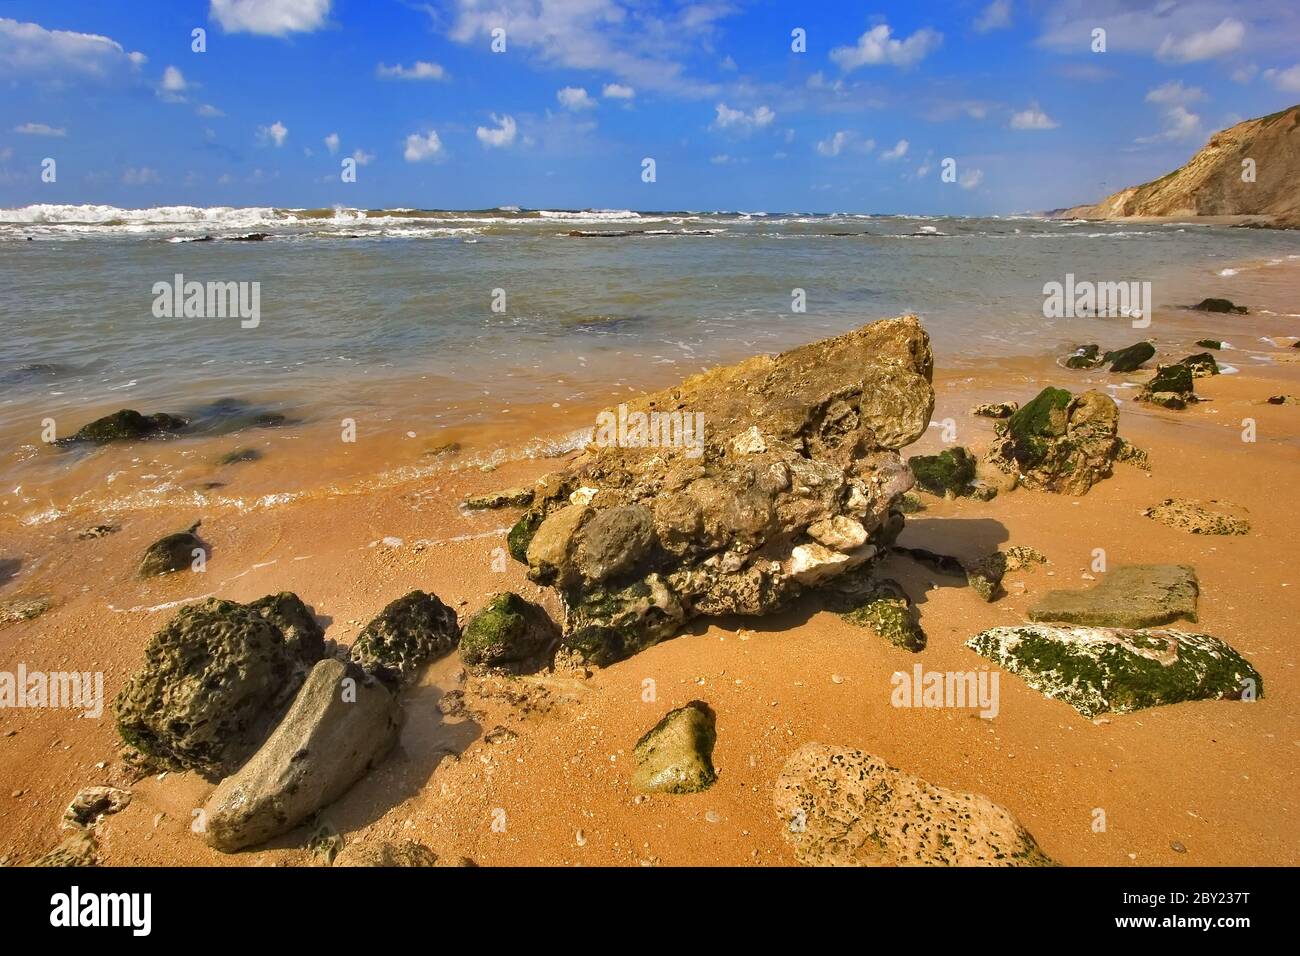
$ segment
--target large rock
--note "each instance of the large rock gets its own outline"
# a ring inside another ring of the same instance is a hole
[[[916,487],[939,497],[953,498],[972,496],[976,474],[976,460],[964,447],[959,446],[931,455],[913,456],[907,460],[914,476]]]
[[[1053,865],[1031,836],[1009,811],[981,795],[944,789],[892,767],[878,757],[856,750],[808,743],[791,755],[775,785],[774,804],[784,833],[800,863],[815,866],[1031,866]]]
[[[460,654],[466,664],[493,667],[519,665],[542,658],[559,641],[558,629],[544,609],[511,592],[506,592],[492,597],[485,606],[467,621],[460,639]]]
[[[196,522],[186,530],[166,535],[147,548],[138,568],[138,576],[142,578],[157,576],[188,569],[198,557],[206,558],[207,549],[202,541],[195,533],[200,526],[200,522]]]
[[[122,739],[157,764],[174,769],[193,769],[210,778],[231,773],[258,747],[323,651],[318,643],[287,639],[278,624],[253,606],[212,598],[183,608],[151,638],[145,650],[145,662],[114,701],[113,708]],[[285,593],[273,598],[283,609],[295,605],[294,618],[310,618],[310,614],[294,595]]]
[[[1098,584],[1086,590],[1051,590],[1028,612],[1031,620],[1105,627],[1141,628],[1168,624],[1180,619],[1196,622],[1199,590],[1194,568],[1183,565],[1132,565],[1116,567],[1104,575]]]
[[[637,742],[633,754],[636,764],[631,783],[638,789],[647,792],[692,793],[707,789],[717,778],[711,759],[716,740],[715,715],[708,705],[700,701],[693,701],[682,707],[672,710]]]
[[[1121,446],[1118,436],[1118,409],[1112,398],[1100,392],[1091,391],[1075,396],[1063,389],[1048,387],[1014,414],[999,430],[999,435],[983,460],[987,467],[1016,477],[1021,484],[1041,490],[1076,495],[1085,494],[1095,483],[1111,475],[1112,467]]]
[[[565,611],[565,642],[596,664],[607,664],[674,634],[687,620],[701,615],[766,615],[806,589],[871,560],[899,532],[902,516],[892,509],[913,478],[897,451],[924,434],[933,406],[929,339],[914,316],[884,321],[774,357],[760,356],[695,376],[675,388],[646,397],[619,410],[626,423],[651,414],[703,416],[703,434],[694,441],[594,444],[567,469],[539,483],[535,504],[510,533],[511,554],[525,553],[531,579],[558,588]]]
[[[89,442],[101,444],[117,441],[137,440],[180,431],[189,424],[185,419],[164,413],[157,413],[147,416],[130,409],[124,409],[86,424],[69,439],[74,442]]]
[[[409,680],[422,665],[455,649],[461,635],[455,612],[434,595],[415,590],[389,603],[360,633],[351,650],[351,659],[368,672],[393,685]]]
[[[221,781],[204,806],[206,843],[219,850],[231,852],[261,843],[290,830],[322,808],[335,801],[388,752],[397,740],[403,715],[394,695],[379,681],[336,659],[317,662],[282,721],[263,745],[236,773]]]
[[[1257,671],[1232,647],[1212,636],[1169,629],[1142,630],[1029,624],[989,629],[969,639],[965,645],[1024,680],[1031,687],[1050,698],[1063,701],[1088,718],[1108,712],[1124,713],[1146,707],[1203,699],[1256,699],[1263,696],[1263,681]]]
[[[1179,363],[1167,365],[1159,365],[1153,377],[1145,383],[1134,400],[1157,405],[1170,409],[1179,410],[1198,401],[1194,393],[1194,372],[1190,365]]]
[[[1124,373],[1135,371],[1156,354],[1156,350],[1152,344],[1144,341],[1121,349],[1106,352],[1101,359],[1102,364],[1109,363],[1109,371],[1114,372]]]

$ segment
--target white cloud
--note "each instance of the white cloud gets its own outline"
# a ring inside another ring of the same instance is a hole
[[[409,67],[398,64],[388,66],[381,62],[376,69],[376,74],[379,78],[388,79],[411,80],[443,80],[447,78],[446,71],[441,65],[426,61],[416,61]]]
[[[886,24],[879,24],[861,35],[855,46],[834,47],[829,56],[843,71],[848,72],[866,65],[889,65],[901,67],[911,66],[919,62],[941,45],[943,38],[942,34],[928,28],[922,28],[903,40],[893,38],[891,28]]]
[[[326,146],[329,153],[334,155],[338,151],[340,143],[340,138],[337,132],[332,132],[324,137],[323,141]]]
[[[352,153],[352,158],[358,166],[367,166],[376,156],[372,153],[366,153],[363,149],[359,148]]]
[[[1216,26],[1209,30],[1193,33],[1178,39],[1167,34],[1155,53],[1159,59],[1191,62],[1215,58],[1239,49],[1242,45],[1246,32],[1244,24],[1232,18],[1225,18]]]
[[[157,170],[149,167],[128,167],[123,171],[122,182],[127,185],[147,185],[161,182]]]
[[[148,60],[143,53],[135,52],[128,53],[118,42],[104,36],[61,30],[48,30],[36,23],[0,18],[0,76],[52,77],[63,81],[73,74],[100,80],[109,80],[118,75],[129,75]]]
[[[286,140],[289,130],[278,120],[269,126],[262,126],[258,128],[258,139],[262,142],[273,142],[276,147],[281,147]]]
[[[907,139],[900,139],[892,148],[881,153],[880,158],[883,161],[893,161],[903,158],[907,153],[910,145]]]
[[[211,104],[203,104],[196,108],[196,114],[202,117],[221,117],[225,115],[223,111]]]
[[[498,125],[494,128],[482,126],[476,128],[476,135],[479,141],[487,148],[505,148],[511,146],[515,141],[517,133],[517,125],[513,117],[507,115],[499,117],[495,114],[490,114],[492,122]]]
[[[735,161],[728,154],[718,154],[711,157],[710,162],[715,165],[726,165],[731,164]]]
[[[417,162],[435,160],[441,158],[444,154],[443,146],[436,131],[430,130],[425,134],[413,133],[407,136],[405,143],[404,158],[407,162]]]
[[[578,111],[597,108],[598,103],[587,92],[585,88],[573,87],[565,87],[557,91],[557,100],[563,107],[572,111]]]
[[[1169,105],[1179,104],[1184,105],[1204,100],[1204,92],[1200,88],[1184,86],[1181,81],[1171,81],[1148,91],[1145,98],[1147,102]]]
[[[1231,79],[1238,84],[1247,84],[1251,82],[1258,71],[1258,67],[1253,64],[1249,64],[1240,67],[1234,70],[1231,75]]]
[[[611,83],[605,85],[601,93],[605,98],[630,100],[635,97],[635,90],[630,86],[617,83]]]
[[[1202,135],[1200,117],[1179,104],[1168,108],[1164,113],[1165,127],[1160,133],[1136,139],[1140,143],[1152,143],[1166,141],[1177,141],[1198,138]]]
[[[1012,115],[1010,122],[1010,128],[1020,130],[1049,130],[1057,128],[1060,124],[1053,120],[1043,111],[1039,107],[1037,103],[1033,103],[1024,110],[1016,112]]]
[[[963,171],[958,178],[958,183],[961,188],[969,190],[975,189],[982,183],[984,174],[980,169],[973,168]]]
[[[823,157],[836,157],[846,150],[850,149],[856,152],[869,153],[875,148],[875,141],[871,139],[861,139],[856,131],[850,130],[839,130],[826,139],[818,141],[815,145],[816,152]]]
[[[27,135],[55,137],[62,137],[66,136],[66,128],[55,128],[43,123],[37,123],[29,122],[14,127],[13,131],[20,134]]]
[[[180,69],[169,64],[164,71],[161,83],[162,90],[171,93],[177,93],[182,92],[187,89],[187,83]]]
[[[1265,70],[1263,76],[1278,89],[1287,92],[1300,92],[1300,63],[1284,70],[1272,69]]]
[[[1011,0],[993,0],[982,12],[973,25],[975,30],[980,33],[985,33],[1009,27],[1011,23]]]
[[[211,0],[210,15],[228,33],[243,32],[265,35],[282,36],[292,32],[312,32],[323,25],[330,10],[332,0]]]
[[[777,114],[764,104],[747,113],[742,109],[734,109],[721,102],[716,105],[716,117],[710,128],[721,130],[734,130],[744,134],[767,127],[775,120]]]

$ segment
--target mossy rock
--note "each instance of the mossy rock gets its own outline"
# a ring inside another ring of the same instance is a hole
[[[154,436],[162,432],[177,432],[186,427],[188,422],[181,418],[164,413],[146,416],[132,409],[124,409],[86,424],[72,436],[72,441],[83,441],[101,444],[117,441],[137,440]]]
[[[494,596],[468,620],[461,634],[460,653],[466,664],[494,667],[525,662],[543,655],[554,646],[559,636],[558,629],[544,609],[511,592],[505,592]]]
[[[434,595],[416,589],[391,602],[360,633],[351,650],[351,659],[369,673],[393,686],[408,680],[426,663],[455,649],[460,639],[460,631],[455,612]]]
[[[1186,565],[1129,565],[1112,568],[1094,587],[1081,590],[1049,590],[1038,603],[1029,610],[1029,619],[1091,626],[1148,627],[1168,624],[1183,618],[1194,623],[1197,619],[1198,582],[1193,568]]]
[[[879,637],[900,648],[915,652],[924,649],[928,639],[920,624],[916,609],[900,585],[893,580],[885,579],[872,584],[865,594],[852,597],[846,595],[838,603],[841,618],[849,624],[870,629]]]
[[[632,753],[637,765],[632,776],[633,786],[642,791],[680,794],[697,793],[713,785],[717,775],[711,760],[716,741],[716,719],[713,711],[706,703],[696,700],[671,711],[638,741]]]
[[[1227,699],[1253,700],[1263,696],[1263,680],[1253,666],[1228,644],[1212,636],[1169,629],[1138,630],[1029,624],[989,629],[967,640],[966,646],[1023,679],[1032,688],[1050,698],[1063,701],[1088,718],[1107,713],[1125,713],[1148,707],[1196,700]]]
[[[1110,372],[1124,373],[1135,371],[1156,354],[1154,346],[1149,342],[1143,341],[1119,350],[1109,351],[1102,357],[1102,363],[1108,363]]]
[[[1000,594],[1002,581],[1008,569],[1008,556],[999,550],[965,565],[968,584],[983,601],[991,603]]]
[[[1180,394],[1194,392],[1194,376],[1192,368],[1187,365],[1175,363],[1168,365],[1159,365],[1153,378],[1145,384],[1144,389],[1150,393],[1171,392]]]
[[[1205,377],[1220,374],[1220,370],[1214,357],[1207,352],[1203,352],[1185,357],[1178,364],[1188,367],[1191,371],[1194,378]]]
[[[1067,422],[1066,410],[1073,398],[1069,391],[1049,386],[1016,412],[1007,422],[1007,434],[1014,443],[1014,457],[1024,468],[1031,468],[1044,458],[1048,442],[1065,434]]]
[[[996,402],[994,403],[985,403],[974,406],[971,410],[971,414],[975,416],[996,419],[1008,419],[1020,408],[1017,402]]]
[[[1243,306],[1237,306],[1230,300],[1223,298],[1206,298],[1190,308],[1195,310],[1218,313],[1227,313],[1246,314],[1248,310]]]
[[[534,509],[527,512],[518,520],[508,533],[507,538],[507,549],[512,558],[521,563],[527,564],[527,552],[529,544],[545,517],[542,511]]]
[[[196,558],[195,551],[201,552],[206,562],[207,548],[194,532],[199,528],[201,522],[197,522],[187,530],[167,535],[150,545],[143,556],[138,569],[138,576],[142,578],[157,576],[189,569]]]
[[[976,459],[963,447],[959,446],[934,455],[912,457],[907,461],[916,479],[916,485],[923,490],[940,497],[959,497],[969,495],[976,471]]]

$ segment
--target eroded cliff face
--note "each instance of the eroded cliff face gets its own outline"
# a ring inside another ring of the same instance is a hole
[[[1245,121],[1217,133],[1182,167],[1155,181],[1122,190],[1093,205],[1071,207],[1056,214],[1063,218],[1104,219],[1168,216],[1259,216],[1261,225],[1300,228],[1300,104],[1267,116]],[[1253,161],[1253,178],[1242,175],[1250,170],[1247,161]]]
[[[542,481],[535,506],[511,533],[511,552],[528,563],[530,578],[557,588],[566,604],[565,644],[600,665],[625,657],[674,633],[697,615],[766,615],[800,592],[874,560],[896,536],[903,518],[894,505],[914,480],[898,451],[924,434],[934,407],[930,341],[914,315],[886,320],[773,357],[761,356],[699,375],[618,410],[618,429],[596,429],[596,443],[569,468]],[[673,423],[702,425],[689,442],[671,441]]]

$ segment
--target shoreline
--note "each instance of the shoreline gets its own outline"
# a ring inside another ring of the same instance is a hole
[[[1196,380],[1208,402],[1179,413],[1135,404],[1125,384],[1148,376],[1065,370],[1044,354],[953,366],[938,357],[931,431],[904,454],[925,454],[945,447],[934,423],[953,418],[960,444],[987,444],[992,428],[968,412],[978,402],[1028,399],[1047,383],[1078,391],[1101,386],[1120,399],[1120,433],[1151,454],[1150,474],[1124,465],[1082,499],[1019,490],[987,502],[925,498],[926,510],[909,517],[902,543],[968,557],[991,544],[1025,544],[1046,553],[1052,564],[1014,580],[1007,596],[990,606],[896,556],[885,565],[917,601],[932,644],[919,658],[873,640],[807,600],[772,618],[693,623],[679,636],[584,678],[548,675],[524,680],[526,708],[513,704],[499,681],[457,677],[454,656],[434,665],[410,699],[400,750],[325,814],[346,839],[415,838],[444,856],[493,863],[680,864],[794,863],[771,810],[770,785],[790,751],[809,740],[860,747],[938,785],[982,792],[1015,812],[1048,853],[1067,865],[1294,864],[1300,734],[1292,715],[1300,684],[1292,666],[1296,640],[1277,625],[1300,609],[1288,570],[1300,564],[1296,518],[1280,489],[1294,487],[1300,431],[1293,407],[1261,404],[1272,393],[1300,394],[1300,350],[1259,342],[1258,325],[1300,327],[1283,302],[1300,303],[1300,261],[1270,270],[1257,261],[1186,287],[1189,301],[1229,291],[1236,301],[1267,303],[1275,315],[1228,316],[1160,309],[1150,330],[1116,326],[1104,348],[1157,336],[1161,360],[1182,357],[1187,335],[1228,336],[1239,373]],[[491,592],[512,589],[556,612],[554,597],[526,582],[518,563],[496,572],[492,559],[517,511],[466,513],[458,507],[465,496],[527,482],[562,465],[561,458],[507,458],[489,472],[470,464],[412,474],[241,512],[232,506],[204,517],[214,556],[206,578],[182,574],[140,583],[128,573],[145,544],[188,523],[193,508],[172,501],[122,514],[122,531],[97,541],[75,542],[83,518],[7,527],[25,563],[0,596],[48,590],[57,603],[36,620],[0,627],[0,668],[83,666],[88,642],[110,699],[138,665],[144,641],[180,604],[209,593],[242,601],[290,589],[330,621],[326,636],[346,643],[384,603],[415,586],[434,592],[462,615],[477,609]],[[1045,586],[1079,586],[1099,540],[1113,562],[1194,562],[1202,578],[1202,627],[1238,647],[1265,675],[1268,696],[1249,706],[1200,701],[1090,722],[1003,674],[1003,710],[993,722],[950,711],[896,710],[887,705],[889,675],[920,660],[929,669],[970,667],[974,658],[961,642],[978,629],[1015,620]],[[12,804],[0,827],[0,856],[26,862],[58,843],[57,817],[80,786],[125,781],[111,719],[76,723],[68,712],[0,711],[0,778],[0,794]],[[190,809],[201,804],[208,786],[192,774],[167,774],[133,783],[133,804],[101,825],[103,860],[124,865],[171,862],[204,865],[312,864],[301,830],[263,849],[223,857],[188,831]],[[626,780],[631,747],[655,715],[703,694],[718,711],[718,784],[703,794],[634,802]],[[1242,538],[1195,538],[1140,518],[1140,509],[1168,496],[1228,499],[1250,510],[1253,532]],[[462,689],[476,716],[442,721],[438,704],[448,689]],[[1258,420],[1260,440],[1247,449],[1236,424],[1246,414]],[[640,704],[640,682],[652,673],[663,691],[656,705]],[[501,835],[488,826],[496,806],[516,821]],[[1088,826],[1095,808],[1105,808],[1112,827],[1099,835]],[[518,736],[490,745],[483,737],[499,723]]]

